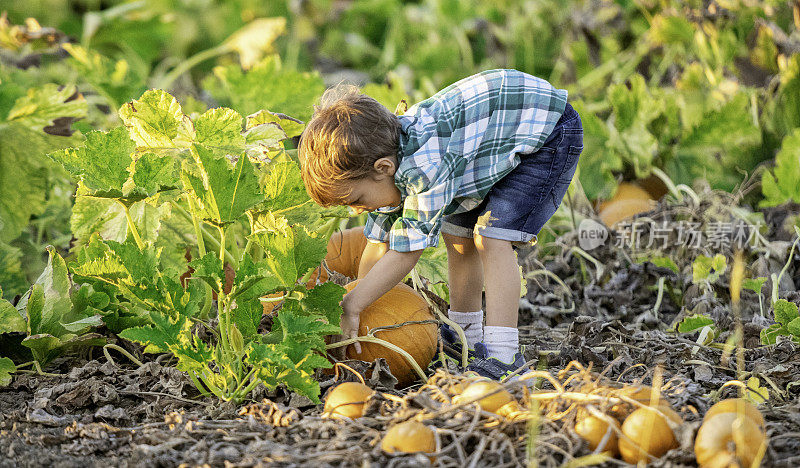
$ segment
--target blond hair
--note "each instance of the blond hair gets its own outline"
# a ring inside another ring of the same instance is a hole
[[[356,86],[340,84],[324,92],[319,106],[315,106],[315,111],[300,139],[299,150],[302,178],[309,196],[319,205],[328,206],[345,204],[348,193],[342,192],[342,182],[361,179],[373,173],[374,162],[383,157],[397,155],[400,124],[396,116],[374,99],[361,93]]]

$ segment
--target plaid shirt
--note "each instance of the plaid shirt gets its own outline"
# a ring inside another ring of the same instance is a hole
[[[546,81],[515,70],[489,70],[458,81],[429,98],[409,108],[405,115],[399,116],[402,130],[399,138],[398,165],[394,180],[402,195],[402,204],[393,210],[381,209],[369,213],[364,232],[368,239],[375,242],[389,242],[389,248],[401,252],[414,251],[437,245],[442,219],[449,214],[467,211],[479,205],[493,185],[520,163],[519,154],[537,151],[550,135],[566,106],[567,92],[555,88]]]

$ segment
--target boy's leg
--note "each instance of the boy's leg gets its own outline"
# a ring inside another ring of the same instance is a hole
[[[517,325],[519,302],[521,287],[519,268],[516,255],[510,241],[475,235],[475,244],[482,262],[485,277],[486,301],[486,326],[484,330],[484,343],[486,347],[487,357],[496,358],[505,363],[513,363],[519,351],[519,338]]]
[[[447,316],[465,330],[468,348],[474,348],[475,344],[483,340],[483,312],[482,307],[483,269],[481,260],[472,238],[467,238],[443,233],[448,255],[448,282],[450,290],[450,309]]]

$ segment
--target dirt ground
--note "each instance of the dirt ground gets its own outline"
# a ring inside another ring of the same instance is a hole
[[[170,366],[170,356],[143,355],[134,344],[117,341],[146,363],[138,368],[114,351],[112,363],[97,349],[57,360],[46,371],[62,376],[17,375],[10,386],[0,389],[0,467],[31,467],[318,466],[422,466],[432,463],[425,455],[387,455],[380,450],[380,439],[390,424],[422,413],[439,438],[436,466],[526,466],[530,456],[541,466],[559,466],[592,452],[573,431],[575,411],[557,419],[542,418],[532,425],[524,419],[508,421],[470,407],[447,409],[433,384],[392,389],[393,378],[380,363],[351,363],[379,393],[369,403],[364,417],[353,421],[322,418],[322,406],[281,390],[258,389],[243,406],[200,398],[188,377]],[[663,380],[662,395],[686,421],[676,431],[679,445],[650,466],[696,466],[692,442],[704,412],[719,398],[737,396],[738,386],[722,386],[730,380],[757,377],[770,398],[761,406],[769,442],[762,466],[789,467],[800,465],[800,346],[784,339],[771,346],[760,345],[759,332],[773,321],[769,302],[770,280],[764,285],[763,310],[754,291],[743,291],[740,311],[744,346],[740,360],[723,346],[737,325],[728,290],[729,270],[707,288],[692,283],[691,262],[697,254],[729,253],[722,249],[689,251],[678,243],[658,253],[672,257],[679,271],[636,259],[636,252],[610,242],[583,255],[572,248],[578,245],[577,231],[559,237],[554,244],[520,252],[524,272],[529,276],[527,296],[520,303],[520,338],[532,366],[555,377],[573,361],[591,369],[598,381],[652,384],[654,378]],[[766,245],[744,249],[749,278],[783,272],[778,296],[800,303],[800,254],[789,260],[791,233],[786,231],[785,214],[799,212],[797,205],[764,211]],[[726,216],[724,196],[710,195],[695,203],[662,205],[648,217],[654,220],[713,222]],[[704,345],[697,344],[698,334],[669,331],[685,316],[702,312],[714,319],[719,335]],[[323,392],[334,384],[332,376],[319,374]],[[607,460],[606,467],[624,463]],[[512,390],[523,395],[523,384]],[[539,386],[551,389],[545,379]]]

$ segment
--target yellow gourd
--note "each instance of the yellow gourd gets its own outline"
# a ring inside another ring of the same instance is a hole
[[[357,382],[344,382],[331,389],[325,400],[324,413],[331,415],[348,417],[354,419],[363,416],[364,406],[368,398],[373,394],[373,390],[364,384]]]

